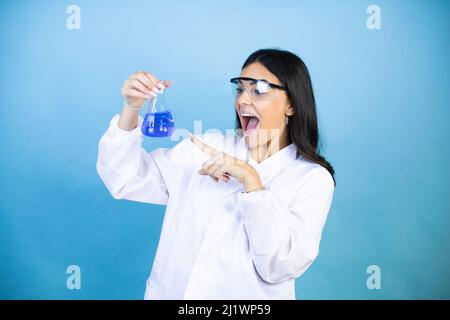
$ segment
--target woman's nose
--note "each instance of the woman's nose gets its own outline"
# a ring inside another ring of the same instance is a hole
[[[237,104],[252,104],[252,99],[248,89],[245,89],[236,99]]]

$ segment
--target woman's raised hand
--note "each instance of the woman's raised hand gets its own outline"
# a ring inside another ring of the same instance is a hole
[[[122,112],[118,121],[118,127],[124,130],[130,131],[137,127],[139,112],[143,105],[146,99],[153,99],[159,93],[161,89],[171,86],[171,81],[162,81],[158,79],[150,73],[145,71],[140,71],[131,75],[124,83],[121,92],[124,98],[124,107]]]
[[[141,71],[131,74],[128,79],[124,83],[121,92],[124,98],[125,106],[133,110],[139,110],[143,105],[146,99],[153,99],[162,89],[167,88],[171,85],[171,81],[166,80],[164,81],[158,79],[150,73],[145,71]]]

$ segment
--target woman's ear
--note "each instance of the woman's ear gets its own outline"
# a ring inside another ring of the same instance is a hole
[[[289,104],[286,106],[286,110],[285,112],[286,116],[291,116],[295,114],[294,108]]]

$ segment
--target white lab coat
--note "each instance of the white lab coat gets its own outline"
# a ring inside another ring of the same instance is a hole
[[[209,158],[188,139],[184,139],[172,148],[159,148],[151,152],[142,149],[141,116],[137,128],[129,132],[121,129],[117,125],[119,115],[115,115],[99,143],[97,171],[113,198],[165,205],[166,209],[159,243],[150,276],[147,281],[144,299],[295,299],[295,279],[306,271],[318,254],[321,235],[333,197],[334,187],[332,178],[328,171],[321,166],[300,158],[296,159],[296,148],[294,144],[289,145],[258,164],[249,154],[243,138],[218,134],[206,134],[197,136],[204,142],[235,157],[248,161],[258,172],[266,190],[244,193],[242,184],[233,178],[228,182],[215,182],[209,177],[198,174],[201,164]]]

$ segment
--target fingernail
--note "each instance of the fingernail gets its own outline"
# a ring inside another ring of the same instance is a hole
[[[165,87],[163,83],[164,82],[161,82],[157,83],[157,85],[160,89],[164,90],[162,89],[165,89]]]
[[[149,91],[149,95],[153,96],[151,97],[155,97],[158,95],[152,91]]]
[[[162,91],[159,90],[155,87],[152,88],[153,92],[156,92],[154,93],[158,94]]]

